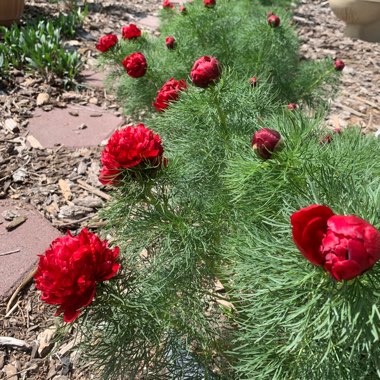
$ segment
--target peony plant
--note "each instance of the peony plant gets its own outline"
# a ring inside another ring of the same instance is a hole
[[[325,114],[324,103],[319,103],[320,85],[333,78],[326,88],[333,94],[333,83],[343,65],[333,60],[300,66],[293,34],[285,13],[278,9],[280,24],[268,20],[274,13],[259,12],[252,2],[243,0],[235,3],[219,0],[210,6],[201,0],[186,4],[186,15],[169,1],[163,3],[164,34],[176,40],[175,49],[167,49],[164,40],[141,36],[122,39],[102,54],[103,60],[117,64],[116,72],[124,75],[116,89],[120,99],[129,94],[128,102],[141,111],[144,103],[153,106],[155,112],[141,124],[125,126],[112,135],[102,153],[100,181],[112,191],[112,199],[99,214],[106,224],[102,232],[112,237],[112,248],[86,231],[75,237],[70,235],[53,244],[40,259],[40,267],[36,281],[45,301],[58,305],[66,323],[73,323],[80,330],[82,357],[91,359],[107,379],[285,379],[370,379],[379,377],[380,276],[379,185],[377,179],[380,174],[379,140],[353,129],[327,132],[322,126]],[[247,38],[247,31],[252,44],[242,56],[236,50]],[[223,29],[227,20],[239,28],[228,34]]]
[[[220,63],[221,67],[232,68],[248,79],[253,75],[261,80],[270,81],[276,96],[283,103],[295,103],[320,104],[325,102],[324,94],[331,90],[331,85],[337,77],[334,68],[336,64],[331,58],[320,62],[309,62],[301,61],[298,56],[299,43],[289,16],[281,9],[266,17],[266,8],[247,0],[242,0],[233,5],[227,0],[217,1],[196,1],[187,4],[186,13],[170,2],[164,2],[162,12],[161,37],[144,36],[135,38],[122,38],[117,48],[100,55],[100,63],[111,69],[109,84],[117,88],[117,96],[124,106],[125,112],[136,115],[143,107],[150,107],[158,90],[172,77],[186,79],[195,61],[203,56],[214,57]],[[137,52],[143,54],[149,67],[146,78],[126,75],[121,66],[125,58]],[[131,25],[122,30],[135,30]]]

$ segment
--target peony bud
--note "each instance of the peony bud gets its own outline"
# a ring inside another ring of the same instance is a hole
[[[275,28],[279,26],[281,21],[279,17],[273,14],[271,15],[267,18],[267,20],[268,24],[273,28]]]
[[[334,62],[334,64],[336,71],[342,71],[344,69],[345,65],[344,61],[336,59]]]
[[[254,133],[252,141],[252,146],[258,156],[264,159],[270,159],[275,151],[280,147],[282,140],[281,136],[279,132],[275,130],[267,128],[263,128]]]
[[[128,75],[133,78],[138,78],[144,76],[147,70],[147,63],[145,57],[142,53],[138,52],[134,53],[133,53],[125,58],[122,62],[123,65],[126,70]]]
[[[109,34],[109,35],[102,36],[99,40],[99,41],[96,45],[96,49],[102,52],[106,52],[107,51],[115,45],[116,45],[118,41],[118,37],[117,36],[113,34]]]
[[[165,9],[172,9],[174,8],[174,4],[173,4],[168,0],[164,0],[162,4],[162,7]]]
[[[332,135],[326,135],[320,142],[321,145],[328,144],[333,140],[333,139]]]
[[[173,102],[178,100],[181,91],[186,90],[187,86],[185,80],[180,80],[178,81],[171,77],[162,87],[159,91],[156,98],[155,102],[153,102],[153,106],[155,107],[157,111],[163,111],[169,106],[169,102]]]
[[[221,68],[219,63],[217,59],[213,57],[209,56],[203,56],[196,60],[191,71],[190,76],[194,84],[199,87],[203,88],[207,88],[209,85],[214,83],[220,79],[221,75]]]
[[[168,49],[174,49],[176,44],[176,41],[174,37],[172,36],[167,36],[165,42]]]
[[[203,0],[203,2],[206,8],[207,7],[214,7],[216,4],[216,0]]]
[[[328,135],[326,135],[320,142],[321,145],[328,143],[329,143],[333,140],[333,136],[330,134]],[[334,127],[333,134],[340,134],[342,133],[342,129],[339,127],[335,128]]]
[[[305,258],[315,265],[323,267],[337,281],[350,280],[362,274],[371,268],[380,258],[380,231],[366,221],[356,216],[352,215],[345,216],[341,215],[335,215],[333,211],[328,207],[320,205],[311,205],[300,210],[291,215],[291,219],[293,240],[300,251]]]
[[[255,77],[250,77],[248,81],[249,83],[252,87],[256,87],[257,85],[257,78]]]
[[[287,107],[289,111],[290,110],[295,110],[299,108],[298,104],[294,103],[289,103]]]
[[[134,24],[130,24],[130,25],[122,27],[122,35],[123,39],[129,39],[127,40],[135,39],[141,36],[142,33],[140,29]]]

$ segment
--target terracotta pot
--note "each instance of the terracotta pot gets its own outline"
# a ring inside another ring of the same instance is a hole
[[[25,0],[0,0],[0,25],[9,27],[14,22],[18,22],[20,19],[24,10]]]

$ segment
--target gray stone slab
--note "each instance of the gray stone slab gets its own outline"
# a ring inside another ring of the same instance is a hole
[[[113,132],[122,124],[123,119],[114,115],[114,114],[97,106],[89,104],[85,106],[75,105],[70,105],[64,109],[60,109],[56,108],[51,111],[46,112],[41,109],[36,109],[29,123],[28,128],[30,133],[40,144],[43,148],[50,148],[61,144],[67,147],[76,147],[97,146],[103,141],[110,137]]]
[[[0,200],[0,300],[10,296],[23,280],[33,269],[38,261],[38,254],[43,254],[53,240],[60,236],[60,232],[57,230],[31,206],[20,201],[10,200]],[[15,212],[21,216],[26,216],[27,220],[12,231],[7,231],[6,226],[9,222],[4,219],[4,213],[6,210]]]

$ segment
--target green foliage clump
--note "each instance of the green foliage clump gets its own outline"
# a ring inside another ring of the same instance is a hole
[[[1,27],[0,31],[3,41],[0,45],[0,74],[5,75],[11,67],[19,69],[25,67],[29,69],[37,71],[43,75],[53,73],[64,79],[67,84],[73,81],[79,73],[82,64],[78,53],[65,50],[63,46],[63,37],[74,37],[77,28],[81,23],[87,12],[83,12],[80,9],[67,15],[60,14],[56,19],[50,21],[42,20],[37,20],[32,22],[21,28],[14,24],[9,28]]]
[[[268,9],[247,0],[240,1],[236,4],[225,0],[219,0],[214,8],[206,8],[201,0],[186,4],[187,14],[181,14],[177,10],[167,9],[162,10],[161,38],[145,36],[132,40],[122,40],[116,49],[112,49],[100,57],[101,64],[113,67],[113,72],[109,79],[110,85],[114,86],[119,99],[125,106],[125,113],[137,113],[146,107],[151,107],[157,92],[169,78],[188,79],[193,63],[200,57],[206,55],[215,56],[226,71],[229,67],[247,80],[255,75],[259,82],[270,82],[276,95],[276,99],[284,104],[302,101],[310,105],[322,104],[324,100],[322,95],[331,90],[331,86],[334,82],[334,68],[330,60],[318,62],[301,61],[299,55],[299,41],[288,13],[279,8],[274,9],[281,19],[281,26],[273,29],[268,25],[267,18]],[[133,79],[127,75],[121,63],[125,56],[137,51],[142,52],[146,57],[148,64],[147,74],[143,78]],[[166,36],[173,36],[176,41],[175,49],[167,49],[165,45]]]
[[[291,213],[312,203],[328,204],[337,213],[359,215],[375,225],[379,217],[379,156],[368,152],[378,151],[378,140],[350,131],[334,135],[330,144],[320,144],[327,133],[319,128],[324,112],[306,117],[300,110],[290,111],[275,100],[270,82],[259,88],[253,88],[232,72],[225,74],[218,84],[205,90],[191,87],[161,115],[151,120],[149,125],[164,141],[168,167],[149,180],[127,176],[114,194],[114,199],[103,212],[115,244],[120,246],[126,268],[120,279],[102,288],[95,306],[89,309],[83,327],[83,337],[96,325],[102,325],[96,336],[86,340],[88,354],[97,358],[107,378],[128,373],[133,378],[148,370],[147,378],[174,378],[184,367],[184,362],[167,353],[177,348],[179,358],[184,351],[211,376],[218,376],[223,379],[282,378],[302,379],[304,373],[309,378],[357,378],[361,368],[369,377],[378,371],[377,354],[377,268],[348,284],[338,284],[305,260],[292,242],[289,221]],[[251,147],[252,134],[263,126],[279,130],[284,140],[283,147],[271,160],[263,161],[256,156]],[[221,279],[236,310],[217,307],[216,300],[220,298],[213,285],[217,278]]]
[[[380,175],[379,154],[369,155],[368,152],[378,152],[379,142],[374,138],[362,136],[358,131],[352,130],[333,137],[332,143],[322,145],[313,125],[298,118],[296,123],[283,120],[276,127],[285,138],[285,148],[269,163],[260,163],[245,152],[233,162],[225,173],[226,187],[232,192],[235,215],[235,233],[224,243],[224,256],[227,260],[225,281],[229,281],[232,290],[231,294],[240,313],[237,318],[238,326],[233,354],[236,359],[236,368],[243,378],[270,379],[373,379],[378,377],[380,371],[378,338],[379,330],[379,267],[377,266],[366,274],[349,282],[337,283],[326,273],[306,261],[295,246],[291,238],[290,215],[301,208],[313,204],[326,204],[338,214],[359,216],[379,228],[380,185],[376,179]],[[301,127],[298,132],[293,127]]]
[[[163,30],[169,32],[173,26],[179,45],[188,38],[208,41],[202,46],[186,44],[173,51],[165,50],[163,39],[146,37],[131,41],[121,41],[119,49],[112,49],[101,56],[107,62],[119,62],[126,54],[142,50],[150,63],[148,75],[138,80],[124,78],[118,90],[135,108],[150,104],[156,91],[169,76],[179,79],[200,54],[221,55],[224,68],[221,79],[204,90],[191,85],[163,112],[148,121],[149,128],[162,137],[167,161],[150,176],[126,168],[109,204],[100,214],[107,223],[105,230],[119,248],[123,270],[116,279],[98,285],[96,299],[84,312],[79,324],[85,356],[95,361],[106,379],[219,379],[370,380],[380,376],[379,319],[380,265],[349,281],[336,282],[320,268],[309,263],[297,249],[292,239],[290,216],[299,209],[314,204],[328,205],[337,214],[358,216],[380,228],[380,154],[378,138],[363,135],[354,129],[332,133],[321,128],[325,113],[325,104],[321,99],[321,84],[337,80],[331,62],[301,64],[298,60],[291,27],[273,29],[252,15],[251,2],[242,1],[232,7],[230,2],[220,0],[214,9],[204,9],[200,1],[188,6],[188,15],[177,15],[171,10],[164,14]],[[272,128],[282,135],[282,145],[269,160],[260,159],[252,148],[252,135],[262,128]],[[232,53],[236,40],[240,50],[247,32],[255,48],[245,45],[247,54]],[[226,19],[241,26],[242,35],[224,32]],[[258,86],[252,87],[247,81],[256,67],[260,67]],[[195,17],[201,17],[199,28],[181,27]],[[288,101],[304,100],[303,108],[287,109]],[[224,295],[216,291],[215,283],[219,278],[224,286]],[[254,28],[242,21],[250,14]],[[216,34],[208,35],[207,27],[215,27]],[[259,39],[273,41],[268,45]]]

